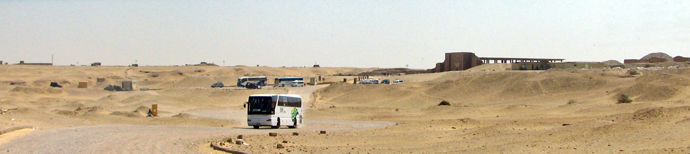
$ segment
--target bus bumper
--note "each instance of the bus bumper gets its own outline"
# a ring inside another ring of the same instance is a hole
[[[268,115],[251,115],[253,116],[248,116],[247,122],[248,126],[275,126],[277,123],[276,119],[277,120],[274,116]]]

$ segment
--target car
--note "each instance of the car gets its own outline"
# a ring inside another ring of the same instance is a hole
[[[403,80],[395,80],[395,82],[394,80],[392,84],[400,84],[404,82]]]
[[[372,82],[368,81],[360,81],[359,84],[372,84]]]
[[[112,91],[124,91],[124,90],[121,86],[113,85],[115,84],[111,84],[107,86],[103,89],[105,90]]]
[[[294,80],[296,81],[292,81],[291,84],[292,87],[304,87],[305,85],[304,81],[302,80]]]
[[[217,82],[213,84],[212,83],[211,88],[216,88],[216,87],[220,88],[224,87],[224,83],[222,82]]]
[[[263,82],[264,81],[248,81],[243,84],[245,84],[245,88],[250,89],[259,89],[263,88],[261,86]]]
[[[379,84],[379,80],[377,79],[373,79],[369,80],[372,84]]]
[[[51,82],[50,85],[52,87],[62,88],[62,85],[60,85],[56,82]]]
[[[380,82],[382,84],[390,84],[390,80],[389,79],[385,79]]]

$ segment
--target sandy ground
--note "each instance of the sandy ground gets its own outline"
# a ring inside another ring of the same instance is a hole
[[[209,148],[211,142],[217,143],[243,135],[247,145],[223,144],[229,148],[255,153],[582,153],[689,153],[688,129],[690,114],[690,88],[690,69],[668,69],[640,70],[633,76],[626,70],[583,70],[505,71],[506,65],[482,65],[467,71],[385,77],[378,78],[403,79],[406,83],[395,85],[357,85],[346,83],[298,88],[268,88],[260,90],[249,90],[234,88],[213,89],[207,86],[217,81],[231,83],[242,75],[291,76],[313,77],[320,75],[332,82],[342,81],[343,77],[327,75],[363,72],[373,69],[339,68],[202,67],[111,67],[1,66],[0,85],[0,129],[16,126],[30,125],[37,128],[31,132],[19,131],[0,136],[0,152],[22,153],[223,153]],[[261,93],[292,93],[301,95],[310,102],[306,114],[307,125],[297,129],[250,129],[246,125],[242,104],[248,95]],[[116,83],[125,80],[135,80],[138,86],[159,89],[154,91],[109,92],[101,89],[104,85]],[[143,117],[152,104],[159,104],[160,116],[156,118]],[[622,93],[629,96],[634,102],[620,104],[616,102]],[[50,81],[60,82],[66,88],[52,88],[47,86]],[[89,89],[76,89],[77,82],[89,82]],[[439,106],[440,101],[448,101],[451,106]],[[277,137],[267,136],[268,132],[279,132]],[[106,78],[106,82],[96,82],[96,78]],[[319,130],[326,130],[327,134],[318,134]],[[283,144],[286,148],[276,148],[277,144]],[[291,132],[301,132],[297,137]]]

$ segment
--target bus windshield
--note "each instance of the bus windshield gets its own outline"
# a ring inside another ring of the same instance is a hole
[[[276,104],[276,100],[272,99],[272,97],[250,97],[248,101],[248,114],[273,114],[274,112],[275,106]]]

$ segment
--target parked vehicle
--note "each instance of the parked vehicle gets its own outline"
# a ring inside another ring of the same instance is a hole
[[[302,77],[283,77],[281,78],[275,78],[274,86],[277,87],[283,87],[291,85],[292,81],[301,80],[303,81],[305,79]]]
[[[400,84],[404,82],[403,80],[395,80],[395,82],[394,80],[392,84]]]
[[[111,84],[107,86],[103,89],[105,90],[112,91],[124,91],[124,90],[121,86],[113,85],[115,84]]]
[[[216,88],[216,87],[220,88],[224,87],[224,83],[222,82],[217,82],[213,84],[212,83],[211,88]]]
[[[263,81],[261,86],[266,86],[267,77],[265,76],[255,76],[253,77],[242,77],[238,78],[237,85],[239,87],[245,87],[245,82],[250,81],[257,81],[261,80]]]
[[[259,89],[263,88],[260,86],[266,83],[263,81],[248,81],[244,83],[244,87],[250,89]]]
[[[56,82],[51,82],[50,85],[52,87],[62,88],[62,85],[60,85]]]
[[[369,80],[372,84],[379,84],[379,80],[377,79],[373,79]]]
[[[368,81],[360,81],[359,84],[372,84],[372,82]]]
[[[385,79],[380,82],[382,84],[390,84],[390,80],[389,79]]]
[[[302,80],[294,80],[296,81],[292,81],[291,86],[294,87],[304,87],[305,85],[304,81]]]

